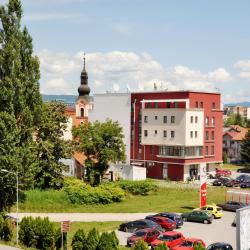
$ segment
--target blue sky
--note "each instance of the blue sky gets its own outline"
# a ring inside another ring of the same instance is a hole
[[[132,90],[152,89],[155,81],[159,89],[186,89],[212,91],[218,89],[222,92],[223,102],[250,101],[250,34],[249,30],[250,22],[250,1],[216,0],[205,1],[195,0],[157,0],[153,1],[137,0],[23,0],[24,17],[23,22],[28,28],[34,40],[34,48],[41,61],[41,89],[42,93],[77,94],[77,90],[82,63],[81,59],[84,50],[87,54],[87,68],[89,75],[89,84],[92,90],[92,94],[107,91],[124,91],[128,88]],[[6,0],[0,0],[0,3],[6,3]]]

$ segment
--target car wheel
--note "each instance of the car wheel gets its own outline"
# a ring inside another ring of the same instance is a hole
[[[212,217],[213,215],[213,219],[216,219],[215,215],[213,213]]]
[[[203,222],[204,224],[208,224],[208,220],[205,219]]]

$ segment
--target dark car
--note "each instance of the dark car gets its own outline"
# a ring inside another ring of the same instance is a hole
[[[226,187],[236,187],[240,186],[240,181],[235,179],[232,179],[227,182],[225,184]]]
[[[215,179],[212,184],[214,186],[223,186],[229,181],[231,180],[228,178],[218,178],[220,179]]]
[[[236,180],[239,180],[241,182],[250,181],[250,175],[244,174],[242,174],[238,176],[237,175]]]
[[[154,222],[150,220],[145,219],[143,220],[138,220],[125,223],[123,223],[119,226],[119,230],[121,231],[128,232],[134,232],[140,229],[149,228],[155,228],[160,231],[164,231],[161,226]]]
[[[205,249],[209,250],[233,250],[232,246],[230,244],[226,243],[225,243],[217,242],[219,243],[214,243],[210,245]]]
[[[127,245],[130,246],[134,245],[137,241],[141,239],[145,242],[149,244],[157,238],[161,233],[160,231],[155,228],[145,228],[147,229],[142,229],[137,231],[133,234],[127,239]]]
[[[242,182],[240,185],[241,188],[250,188],[250,181],[244,181],[246,182]]]
[[[182,217],[184,221],[201,222],[203,222],[205,224],[212,223],[213,218],[212,214],[206,211],[193,211],[189,213],[186,213],[182,214]]]
[[[144,219],[148,219],[153,221],[160,225],[161,227],[167,231],[170,231],[176,229],[176,222],[168,218],[160,216],[148,216]]]
[[[221,204],[217,204],[217,206],[221,207],[223,210],[232,211],[236,211],[236,210],[244,207],[247,206],[243,203],[235,201],[228,201],[226,202]]]
[[[236,172],[241,173],[250,173],[250,168],[241,168],[236,170],[238,171]]]
[[[183,220],[180,214],[175,213],[161,212],[163,213],[156,214],[156,216],[160,216],[168,218],[176,222],[177,228],[181,227],[182,225],[183,227]]]

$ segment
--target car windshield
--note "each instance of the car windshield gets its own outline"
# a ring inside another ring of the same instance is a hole
[[[217,206],[217,211],[222,211],[222,208],[218,207]]]
[[[147,225],[152,226],[158,225],[156,223],[150,220],[148,220],[147,223]]]
[[[134,235],[138,237],[141,237],[147,234],[146,233],[145,231],[137,231]]]
[[[192,245],[193,245],[191,241],[185,241],[181,243],[180,246],[187,247],[192,247]]]
[[[172,241],[173,238],[171,236],[167,235],[160,235],[159,237],[158,235],[158,240],[165,241]]]

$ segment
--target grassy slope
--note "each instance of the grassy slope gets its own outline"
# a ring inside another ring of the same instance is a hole
[[[112,213],[125,212],[148,212],[169,211],[184,212],[191,208],[195,208],[199,206],[199,193],[198,189],[170,188],[160,188],[160,190],[147,196],[128,196],[123,202],[106,205],[84,205],[70,204],[65,193],[61,191],[55,191],[51,190],[42,192],[37,190],[32,190],[27,192],[27,200],[23,203],[20,204],[20,212],[100,212],[104,213],[108,212]],[[222,188],[209,188],[207,196],[209,203],[216,203],[224,201],[226,189]],[[15,207],[13,207],[13,211],[15,211]]]

